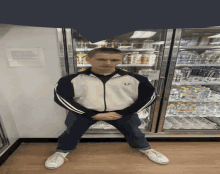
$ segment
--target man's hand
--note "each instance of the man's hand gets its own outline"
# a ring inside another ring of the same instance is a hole
[[[122,118],[122,115],[119,114],[115,112],[110,112],[106,113],[101,113],[94,116],[91,118],[98,120],[116,120]]]

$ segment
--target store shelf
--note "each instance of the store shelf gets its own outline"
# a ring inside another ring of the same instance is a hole
[[[168,117],[192,117],[192,118],[196,116],[188,115],[177,115],[179,116],[175,115],[166,115],[165,118]],[[197,115],[196,117],[202,117],[200,118],[207,117],[207,115],[198,115],[200,116]],[[214,117],[219,118],[220,116],[220,115],[214,115],[211,117]],[[212,115],[211,113],[210,115]]]
[[[199,100],[190,100],[192,99],[186,100],[172,100],[172,99],[167,102],[184,102],[182,103],[187,102],[198,102],[196,103],[201,102],[207,103],[206,102],[208,103],[213,102],[220,102],[220,100],[203,100],[205,101]]]
[[[215,81],[215,83],[209,82],[210,83],[202,82],[198,82],[192,81],[194,82],[185,82],[175,83],[177,82],[171,84],[174,85],[220,85],[220,82],[216,83]]]
[[[155,49],[124,49],[116,48],[122,51],[142,51],[151,52],[155,52]],[[80,51],[84,52],[93,50],[94,49],[96,48],[76,48],[76,52],[77,51],[81,52]]]
[[[176,67],[187,67],[185,66],[190,67],[207,67],[211,66],[220,67],[220,64],[177,64]]]
[[[178,48],[183,49],[194,49],[195,50],[196,49],[201,50],[206,49],[204,50],[209,49],[213,49],[220,48],[220,46],[189,46],[191,47],[187,46],[181,46]]]

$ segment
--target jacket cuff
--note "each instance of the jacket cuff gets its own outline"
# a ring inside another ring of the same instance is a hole
[[[113,111],[123,116],[133,114],[131,113],[126,110],[115,110],[117,111]]]
[[[90,118],[95,115],[99,113],[100,113],[100,112],[92,110],[86,110],[84,114],[81,114],[84,116],[88,118]]]

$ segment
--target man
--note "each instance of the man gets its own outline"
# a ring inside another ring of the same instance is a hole
[[[81,72],[60,78],[54,89],[54,101],[61,106],[70,111],[67,116],[65,123],[68,128],[58,138],[58,144],[57,151],[52,156],[48,158],[45,164],[46,168],[53,169],[60,167],[66,159],[67,154],[75,149],[80,140],[82,135],[87,131],[89,127],[98,121],[103,120],[117,128],[125,137],[130,146],[131,147],[138,150],[148,156],[153,161],[160,164],[166,164],[170,161],[163,155],[151,148],[144,135],[138,128],[142,124],[137,113],[153,104],[156,100],[156,94],[155,89],[151,84],[146,77],[131,72],[127,72],[116,68],[117,65],[122,63],[125,53],[117,49],[111,48],[99,48],[89,52],[86,60],[93,66]]]

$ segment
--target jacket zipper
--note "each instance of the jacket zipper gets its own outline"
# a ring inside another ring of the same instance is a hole
[[[106,111],[106,106],[105,93],[105,83],[103,83],[104,89],[104,103],[105,107],[104,111]]]

